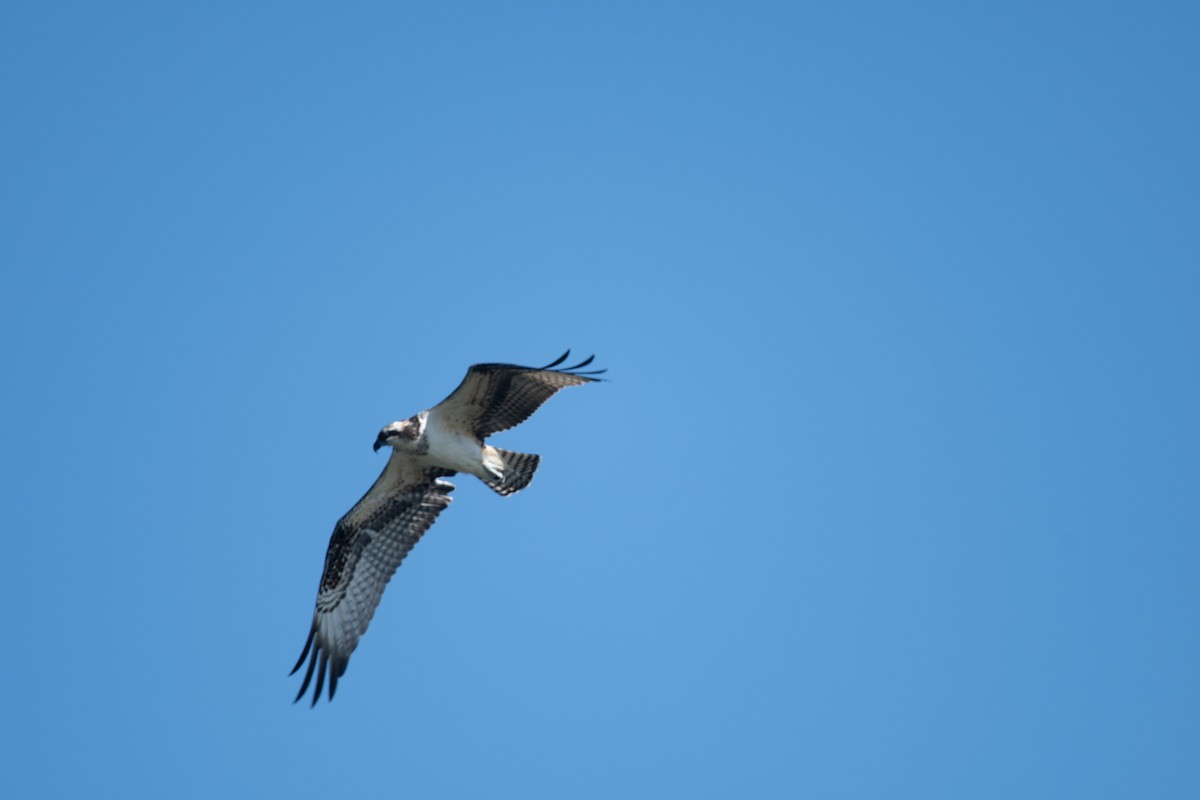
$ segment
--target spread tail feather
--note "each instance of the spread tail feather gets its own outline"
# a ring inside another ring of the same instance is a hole
[[[495,477],[491,475],[481,478],[489,487],[498,493],[505,496],[525,488],[531,481],[540,461],[540,455],[520,453],[493,447],[488,447],[503,464],[501,477]]]

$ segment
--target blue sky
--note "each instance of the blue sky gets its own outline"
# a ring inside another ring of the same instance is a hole
[[[4,391],[6,562],[2,774],[12,797],[453,797],[1186,798],[1200,793],[1200,425],[1200,171],[1198,12],[1193,4],[606,3],[600,4],[10,4],[0,19]],[[293,706],[294,677],[332,524],[373,481],[385,459],[370,448],[380,426],[440,401],[474,361],[548,362],[567,347],[596,355],[611,381],[565,392],[498,444],[544,456],[531,489],[505,500],[460,475],[454,503],[398,572],[331,705]]]

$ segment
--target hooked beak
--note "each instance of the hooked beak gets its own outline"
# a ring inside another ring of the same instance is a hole
[[[382,432],[377,438],[373,446],[373,451],[378,452],[382,446],[383,447],[385,443],[385,439]]]

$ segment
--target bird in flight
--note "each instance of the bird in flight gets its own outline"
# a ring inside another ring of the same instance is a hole
[[[460,385],[442,402],[409,418],[389,424],[380,431],[373,448],[392,447],[386,467],[365,495],[337,522],[329,543],[308,639],[292,674],[309,661],[296,701],[304,696],[316,672],[313,707],[320,697],[328,673],[328,696],[331,701],[352,653],[371,621],[387,583],[410,550],[451,502],[450,492],[456,487],[444,479],[458,472],[473,474],[503,497],[527,487],[539,464],[540,456],[510,451],[484,444],[487,436],[519,425],[560,389],[596,381],[603,370],[582,371],[593,362],[594,355],[570,367],[561,367],[569,352],[542,368],[490,363],[472,365]]]

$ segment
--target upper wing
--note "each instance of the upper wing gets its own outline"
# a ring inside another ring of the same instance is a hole
[[[455,474],[451,471],[434,469],[402,475],[400,456],[394,455],[376,484],[336,525],[331,538],[320,583],[312,625],[303,651],[292,673],[296,672],[308,657],[308,668],[296,699],[304,696],[317,667],[317,677],[312,704],[319,700],[328,666],[329,674],[329,699],[333,698],[338,680],[345,672],[349,658],[367,628],[389,580],[407,554],[443,510],[450,505],[453,485],[438,478]]]
[[[567,359],[569,350],[558,359],[540,369],[507,364],[477,364],[470,367],[466,376],[454,392],[430,412],[441,416],[450,426],[473,434],[481,440],[491,434],[511,428],[523,422],[559,389],[600,380],[591,376],[601,374],[607,370],[578,371],[592,362],[594,355],[571,367],[555,368]]]

